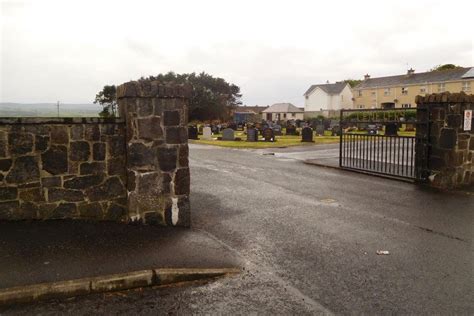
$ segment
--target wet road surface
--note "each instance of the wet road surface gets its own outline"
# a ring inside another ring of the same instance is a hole
[[[307,165],[291,155],[263,155],[264,151],[238,150],[192,145],[190,151],[192,179],[192,212],[193,228],[205,233],[232,251],[245,262],[245,270],[240,276],[181,288],[151,289],[85,297],[9,308],[5,314],[41,313],[104,314],[246,314],[250,313],[275,314],[393,314],[474,314],[473,268],[474,196],[466,193],[440,192],[406,183],[350,172]],[[390,255],[376,255],[377,250],[388,250]],[[278,150],[289,154],[299,148]]]

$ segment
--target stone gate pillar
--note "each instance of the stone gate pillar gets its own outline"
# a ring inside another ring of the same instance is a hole
[[[128,212],[131,221],[140,221],[151,224],[159,224],[188,227],[190,223],[190,204],[189,200],[190,184],[190,175],[188,163],[187,110],[188,101],[193,89],[188,85],[183,85],[146,80],[128,82],[117,87],[117,96],[119,112],[126,122]]]

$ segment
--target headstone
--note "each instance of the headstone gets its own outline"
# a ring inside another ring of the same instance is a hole
[[[275,137],[274,132],[272,128],[271,128],[268,127],[263,130],[263,136],[265,141],[269,142],[273,142],[275,141]]]
[[[415,131],[415,128],[413,123],[407,123],[405,126],[405,131],[408,131],[406,132],[411,131],[409,132]]]
[[[323,124],[317,124],[316,127],[316,134],[322,136],[324,136],[324,133],[325,129]]]
[[[198,135],[202,135],[203,131],[203,127],[204,126],[200,125],[197,127],[197,131]]]
[[[222,131],[222,140],[225,141],[234,141],[235,139],[234,130],[231,128],[227,128]]]
[[[203,128],[203,134],[202,138],[205,140],[211,140],[212,138],[212,132],[211,127],[207,126]]]
[[[287,125],[286,131],[286,135],[296,135],[296,127],[293,125],[289,125],[288,127]]]
[[[196,140],[200,139],[198,137],[198,128],[195,126],[189,126],[188,129],[188,139],[192,139]]]
[[[377,133],[377,126],[374,124],[369,124],[367,129],[368,133],[368,134],[372,135],[376,135]]]
[[[340,136],[340,126],[336,125],[331,128],[332,136]]]
[[[257,142],[258,140],[258,130],[254,128],[248,128],[247,131],[247,141],[250,142]]]
[[[274,136],[275,135],[280,135],[281,137],[282,133],[282,129],[281,125],[277,124],[276,123],[273,127]]]
[[[385,124],[385,136],[398,136],[398,127],[397,123],[389,123]]]
[[[302,142],[314,142],[313,137],[313,129],[311,127],[307,126],[302,129]]]

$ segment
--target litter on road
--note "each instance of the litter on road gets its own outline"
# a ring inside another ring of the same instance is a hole
[[[390,252],[385,250],[378,250],[376,251],[377,255],[390,255]]]

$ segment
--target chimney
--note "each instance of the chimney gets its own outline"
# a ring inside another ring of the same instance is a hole
[[[326,82],[326,84],[329,84],[330,83],[328,79]]]
[[[369,74],[365,74],[367,75],[364,75],[364,80],[366,80],[370,79],[370,75]]]
[[[407,71],[407,76],[410,76],[414,74],[415,72],[415,70],[411,68]]]

